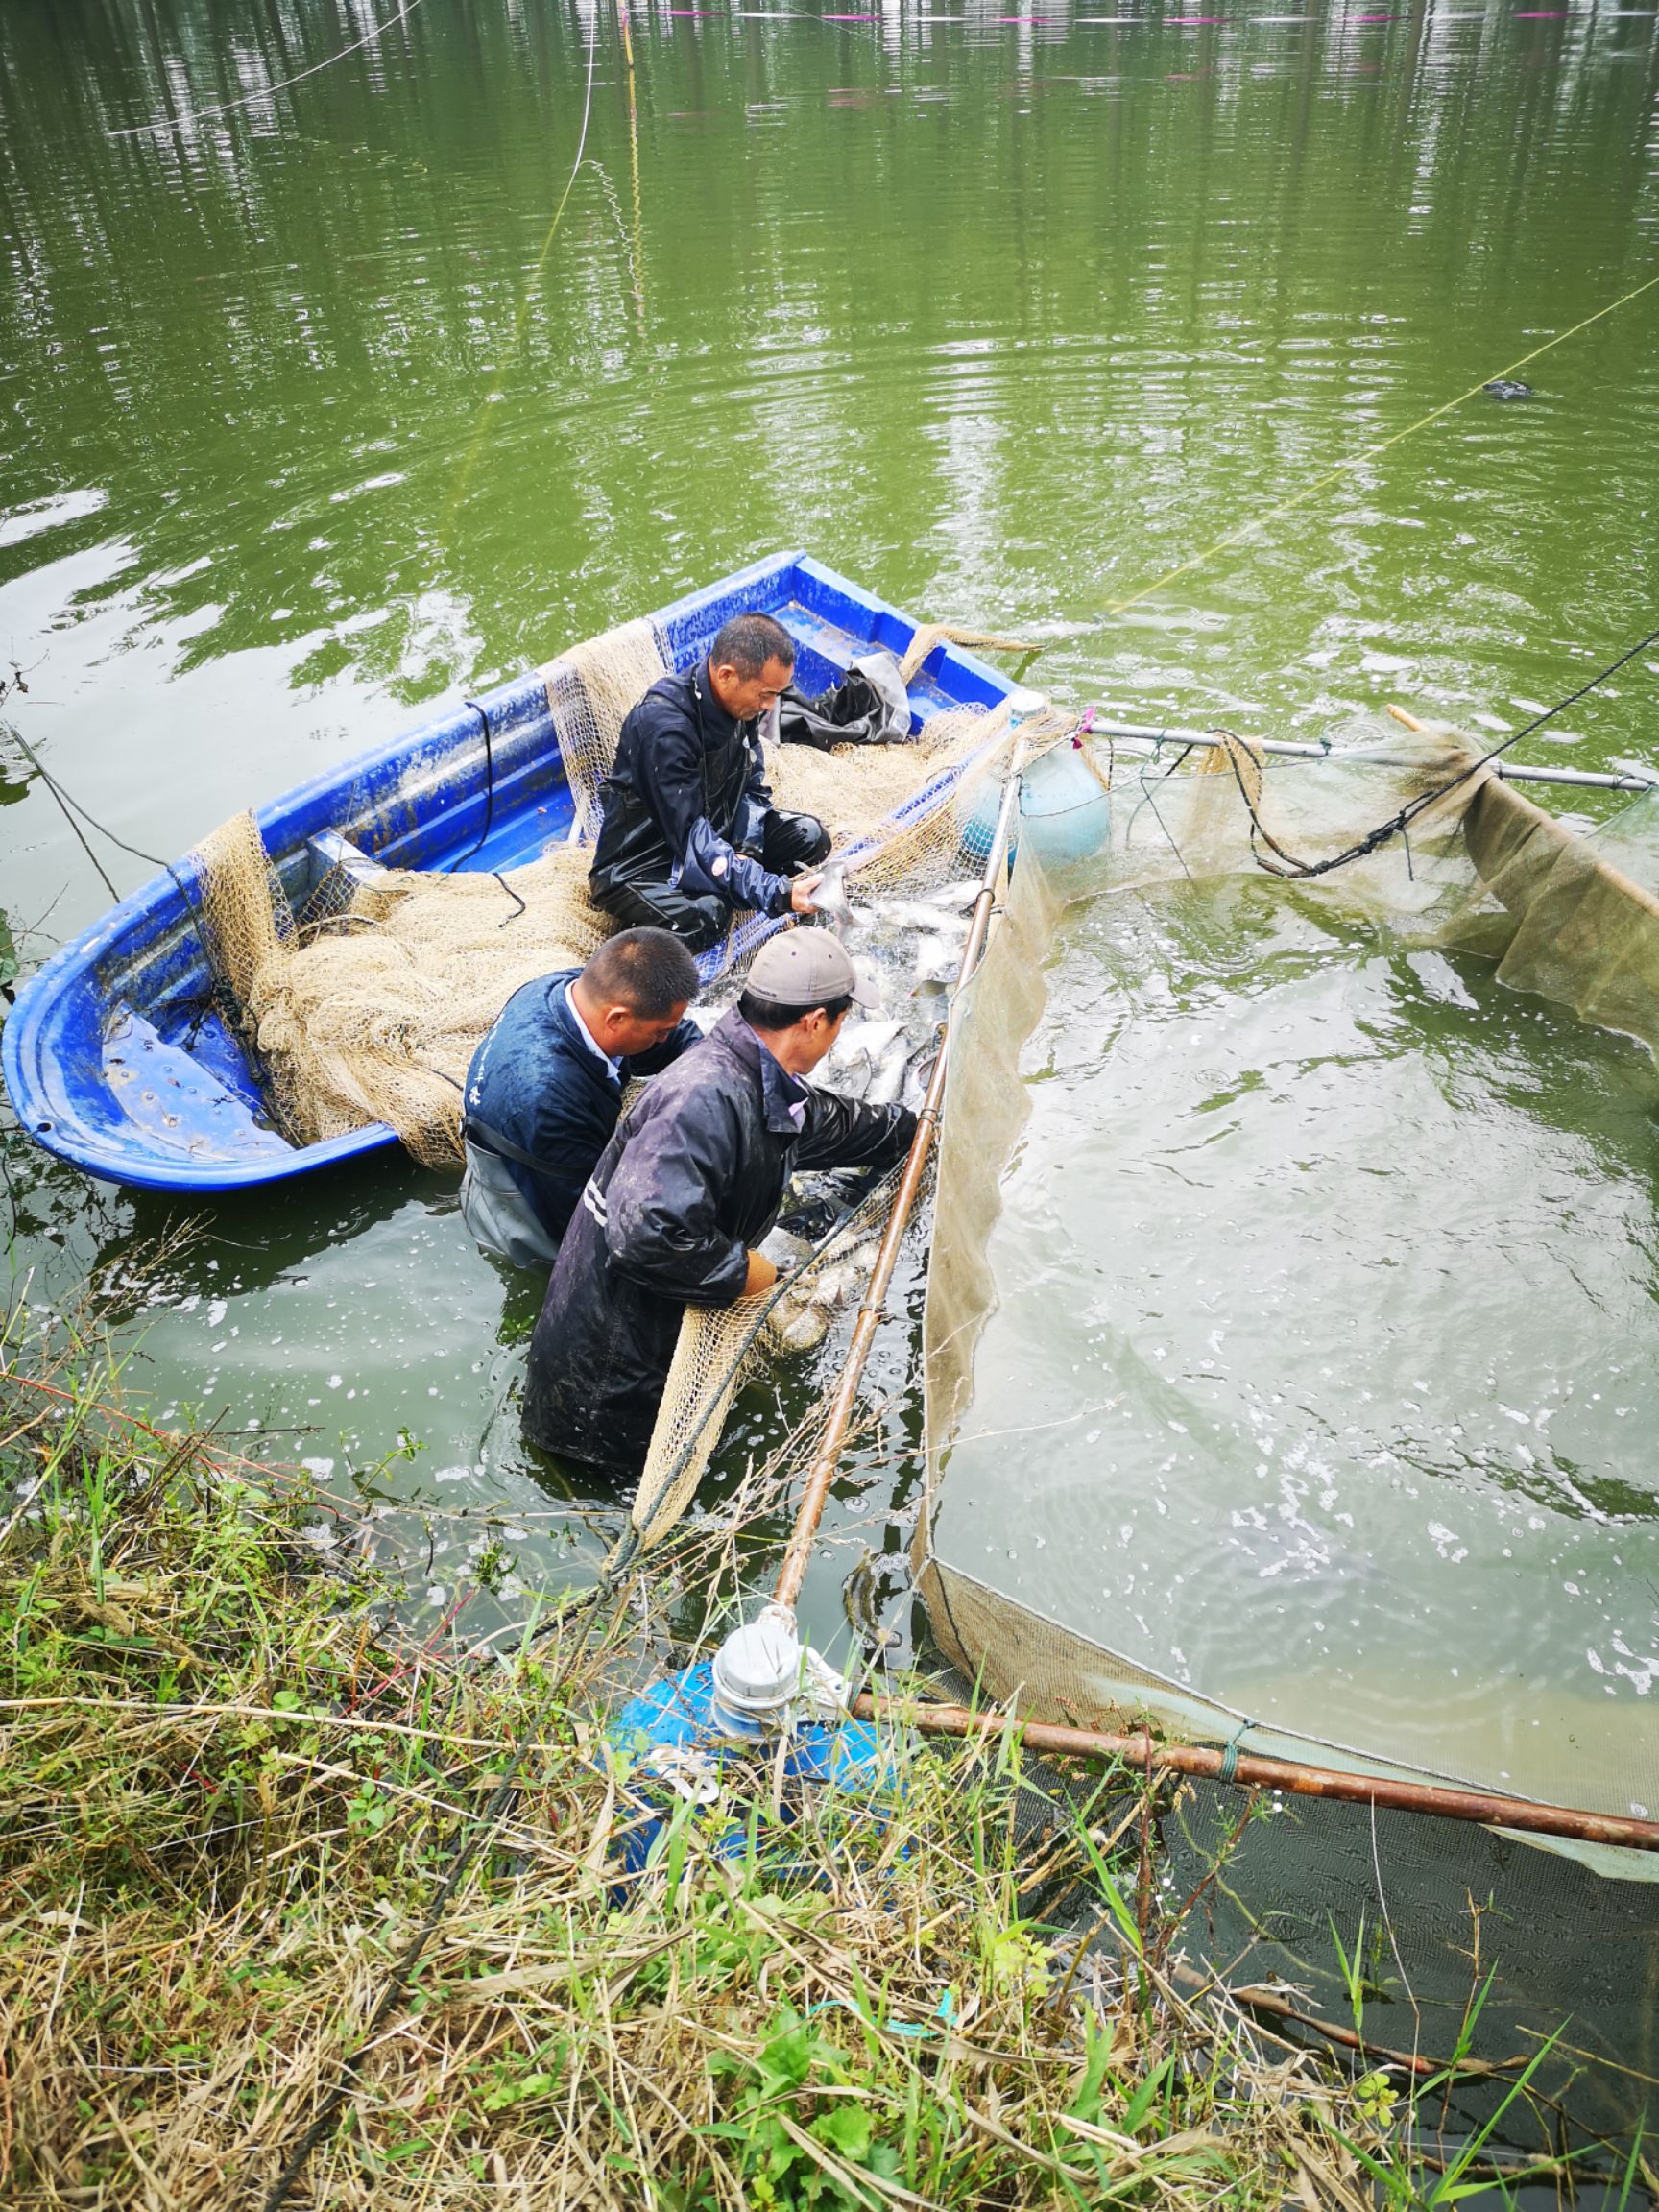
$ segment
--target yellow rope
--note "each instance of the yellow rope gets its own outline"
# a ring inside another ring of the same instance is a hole
[[[522,345],[529,312],[567,204],[583,165],[591,107],[595,61],[600,27],[595,18],[592,39],[589,45],[586,91],[575,160],[517,308],[508,350],[493,373],[493,380],[517,357]],[[488,397],[478,410],[472,436],[456,472],[445,520],[452,526],[485,439],[492,402]]]
[[[1137,592],[1107,605],[1106,615],[1115,615],[1158,593],[1174,581],[1207,564],[1214,556],[1238,544],[1257,531],[1262,530],[1357,468],[1455,410],[1485,389],[1486,385],[1506,377],[1659,284],[1657,274],[1606,306],[1590,315],[1404,428],[1352,455],[1282,502],[1217,540],[1202,551],[1171,568]]]

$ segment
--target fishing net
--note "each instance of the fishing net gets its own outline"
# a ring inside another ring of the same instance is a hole
[[[541,974],[587,960],[613,926],[588,896],[589,845],[560,840],[528,864],[497,872],[397,870],[345,860],[296,904],[267,856],[251,815],[225,824],[196,850],[203,913],[218,984],[274,1120],[294,1144],[316,1143],[382,1121],[424,1166],[459,1165],[462,1085],[473,1052],[515,990]],[[962,845],[961,810],[996,774],[1009,728],[1007,708],[935,712],[909,746],[769,747],[768,767],[779,806],[818,813],[865,882],[943,879]],[[543,671],[553,724],[580,830],[589,836],[598,820],[598,795],[628,710],[665,669],[662,636],[651,622],[635,622],[567,651]],[[703,969],[732,991],[759,943],[779,925],[763,917],[741,917]]]
[[[1100,1311],[1101,1370],[1117,1390],[1088,1420],[1074,1413],[1063,1358],[1048,1373],[1040,1313],[1021,1337],[1017,1318],[1055,1293],[998,1272],[1025,1263],[993,1235],[1030,1098],[1021,1056],[1046,1010],[1045,956],[1066,902],[1110,902],[1099,927],[1154,948],[1149,992],[1166,991],[1196,945],[1214,979],[1192,978],[1195,1004],[1212,995],[1218,1041],[1201,1068],[1222,1096],[1238,1078],[1226,1055],[1227,983],[1249,995],[1262,941],[1245,935],[1234,886],[1289,871],[1315,969],[1359,941],[1353,918],[1417,958],[1447,950],[1485,955],[1503,982],[1659,1047],[1659,800],[1646,795],[1599,831],[1584,835],[1546,814],[1481,764],[1479,749],[1455,731],[1352,727],[1325,758],[1287,760],[1232,742],[1205,760],[1117,761],[1110,848],[1081,870],[1046,859],[1042,826],[1024,819],[1000,926],[960,1006],[950,1059],[925,1319],[926,1494],[913,1562],[936,1634],[955,1666],[1033,1716],[1107,1726],[1146,1717],[1181,1737],[1316,1763],[1424,1774],[1613,1812],[1659,1811],[1659,1759],[1650,1737],[1638,1743],[1596,1680],[1574,1701],[1517,1687],[1514,1698],[1543,1732],[1502,1736],[1488,1705],[1436,1718],[1432,1693],[1402,1681],[1394,1702],[1361,1680],[1354,1710],[1382,1710],[1384,1724],[1364,1740],[1306,1724],[1317,1693],[1307,1673],[1274,1691],[1241,1623],[1230,1680],[1156,1661],[1127,1614],[1104,1613],[1085,1557],[1111,1551],[1124,1507],[1105,1457],[1125,1391],[1135,1411],[1134,1450],[1165,1453],[1187,1483],[1222,1450],[1157,1369],[1159,1337],[1132,1340],[1122,1312]],[[1003,1366],[1025,1344],[1015,1418],[1037,1426],[1001,1431],[976,1426],[975,1373],[994,1325]],[[999,1467],[1025,1467],[1049,1503],[1010,1532],[990,1502]],[[1659,1874],[1649,1856],[1573,1850],[1637,1879]],[[1314,1140],[1281,1118],[1286,1182]],[[1214,1235],[1237,1208],[1225,1182],[1214,1185]],[[1570,1740],[1573,1788],[1555,1787],[1551,1761]],[[1157,1122],[1161,1077],[1148,1046],[1147,1118]],[[1634,1544],[1651,1508],[1626,1481]],[[1286,1386],[1269,1372],[1249,1378],[1256,1396]],[[1425,1743],[1456,1748],[1444,1765],[1421,1756]],[[1141,1234],[1156,1237],[1159,1207],[1149,1200]],[[1405,816],[1405,827],[1373,843],[1369,833]],[[1148,1591],[1153,1619],[1175,1593]],[[1233,1296],[1247,1310],[1254,1288],[1241,1278]],[[1622,1667],[1641,1678],[1641,1642]],[[1203,1201],[1187,1202],[1203,1236]],[[1185,937],[1170,918],[1193,916]]]
[[[556,843],[530,864],[503,871],[439,874],[341,861],[298,906],[290,901],[250,814],[232,819],[195,853],[216,980],[274,1118],[293,1143],[316,1142],[377,1121],[389,1124],[418,1160],[436,1168],[459,1163],[462,1087],[472,1054],[514,991],[539,975],[589,957],[611,926],[588,896],[587,874],[600,794],[628,710],[667,667],[665,638],[654,623],[634,622],[564,653],[543,671],[553,727],[572,801],[578,840]],[[768,746],[767,769],[777,805],[822,818],[861,896],[925,888],[978,869],[1007,762],[1012,710],[997,707],[931,711],[909,745]],[[696,1489],[743,1377],[764,1354],[809,1349],[864,1277],[891,1200],[890,1179],[775,1293],[727,1309],[688,1308],[633,1516],[643,1542],[654,1541],[680,1517]],[[705,968],[730,996],[757,947],[779,924],[742,917]],[[917,632],[904,664],[909,681],[946,642],[1012,643],[936,624]],[[1023,724],[1027,753],[1057,741],[1069,725],[1042,712]]]
[[[722,1309],[687,1308],[631,1515],[640,1546],[654,1545],[680,1520],[694,1497],[736,1394],[749,1375],[781,1353],[810,1350],[823,1340],[837,1314],[853,1303],[867,1279],[899,1186],[900,1169],[888,1174],[836,1224],[801,1266],[767,1291]]]
[[[684,1512],[719,1440],[722,1425],[743,1380],[762,1358],[814,1349],[826,1334],[831,1316],[854,1297],[867,1278],[897,1186],[897,1173],[877,1189],[794,1276],[763,1297],[725,1309],[687,1307],[632,1515],[643,1542],[655,1542]],[[970,711],[940,714],[926,726],[918,748],[882,749],[902,760],[919,748],[929,772],[919,791],[910,768],[911,796],[874,823],[849,824],[844,848],[848,879],[864,897],[901,888],[915,894],[980,869],[990,853],[994,815],[1008,769],[1010,709],[1006,703],[987,715]],[[807,748],[780,748],[774,789],[790,805],[807,805],[820,777],[795,779],[800,766],[833,759]],[[1066,737],[1073,725],[1049,709],[1028,714],[1019,727],[1024,758],[1037,757]],[[872,790],[885,796],[900,788],[895,776],[873,779]],[[872,748],[845,748],[846,754],[869,757]]]

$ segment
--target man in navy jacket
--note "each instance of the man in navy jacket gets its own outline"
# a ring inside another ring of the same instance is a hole
[[[837,938],[826,930],[805,927],[776,934],[757,954],[738,1005],[724,1014],[704,1044],[647,1087],[618,1124],[572,1215],[532,1339],[523,1402],[524,1433],[542,1450],[624,1476],[637,1476],[644,1463],[686,1305],[725,1306],[768,1289],[777,1272],[758,1247],[777,1217],[790,1175],[798,1167],[892,1166],[909,1150],[918,1121],[908,1107],[856,1102],[805,1081],[828,1055],[852,1004],[871,996]]]
[[[657,1072],[701,1038],[700,1030],[683,1018],[699,983],[695,963],[682,942],[663,930],[639,927],[611,938],[584,968],[560,971],[523,986],[512,997],[472,1058],[465,1092],[463,1214],[478,1242],[517,1265],[551,1267],[577,1199],[616,1127],[625,1078]]]
[[[776,916],[810,913],[818,876],[808,873],[829,854],[831,840],[815,817],[777,809],[765,778],[759,729],[791,680],[796,649],[787,631],[768,614],[749,613],[727,621],[701,664],[658,680],[622,724],[613,770],[601,789],[602,821],[589,878],[594,901],[622,925],[661,925],[698,951],[716,944],[738,909]]]

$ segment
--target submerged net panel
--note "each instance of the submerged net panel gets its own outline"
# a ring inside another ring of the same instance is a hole
[[[1175,1734],[1369,1771],[1432,1771],[1376,1743],[1331,1744],[1317,1736],[1253,1723],[1210,1683],[1194,1690],[1041,1604],[1041,1567],[1010,1568],[1005,1588],[981,1541],[952,1537],[951,1447],[974,1402],[974,1355],[999,1295],[987,1249],[1026,1104],[1019,1058],[1044,1009],[1043,955],[1063,895],[1129,900],[1187,882],[1262,881],[1262,859],[1310,865],[1345,853],[1404,808],[1416,807],[1408,830],[1295,891],[1334,922],[1358,912],[1384,924],[1398,946],[1477,949],[1498,961],[1502,980],[1659,1046],[1659,805],[1646,797],[1596,837],[1576,837],[1480,767],[1478,748],[1453,731],[1415,736],[1373,724],[1360,746],[1310,761],[1222,756],[1219,769],[1118,761],[1112,846],[1080,885],[1046,871],[1038,839],[1022,838],[1001,927],[964,1005],[953,1046],[925,1322],[926,1487],[913,1562],[938,1638],[957,1668],[1035,1716],[1104,1725],[1146,1716]],[[1584,1758],[1581,1800],[1619,1811],[1659,1805],[1659,1765],[1631,1749],[1618,1772]],[[1002,1459],[1052,1466],[1061,1454],[1087,1496],[1088,1456],[1080,1429],[1051,1437],[1021,1430],[991,1447]],[[1604,1863],[1643,1881],[1659,1875],[1650,1855],[1615,1853]],[[1117,1523],[1106,1488],[1085,1532],[1094,1546]],[[1501,1774],[1468,1769],[1444,1777],[1503,1790]]]
[[[1594,838],[1577,836],[1508,785],[1494,779],[1484,782],[1468,808],[1464,825],[1468,850],[1479,881],[1480,895],[1446,933],[1448,942],[1495,956],[1501,982],[1565,1003],[1585,1022],[1635,1035],[1659,1054],[1659,901],[1648,878],[1659,874],[1659,805],[1652,795],[1643,795]]]

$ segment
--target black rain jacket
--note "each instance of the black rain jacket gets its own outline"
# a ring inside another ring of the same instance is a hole
[[[757,843],[774,800],[765,781],[758,717],[740,723],[715,698],[706,661],[693,668],[661,678],[630,712],[622,725],[613,770],[601,787],[602,821],[589,876],[593,897],[603,905],[608,892],[637,883],[667,883],[692,897],[715,896],[731,906],[777,916],[790,910],[790,880],[764,868],[745,848]]]
[[[791,1172],[805,1166],[891,1166],[908,1151],[917,1121],[907,1107],[866,1105],[797,1080],[785,1071],[733,1009],[724,1015],[709,1038],[657,1077],[624,1115],[570,1220],[532,1339],[522,1412],[529,1440],[557,1455],[632,1475],[643,1464],[686,1305],[729,1306],[743,1292],[748,1254],[775,1223]]]

